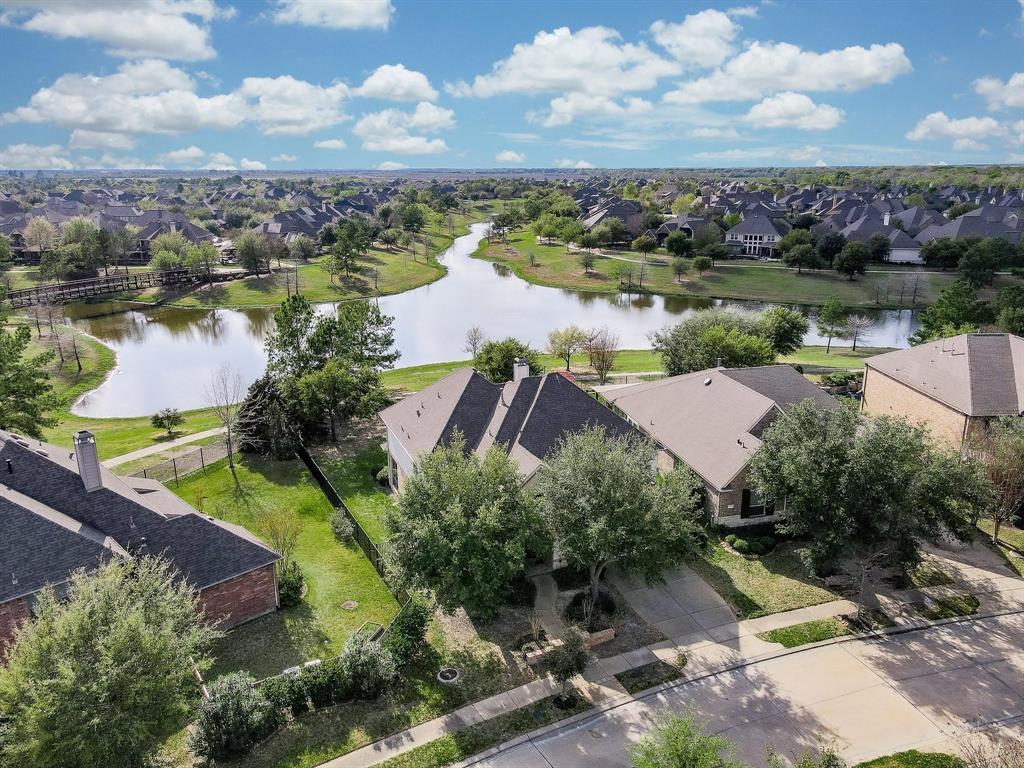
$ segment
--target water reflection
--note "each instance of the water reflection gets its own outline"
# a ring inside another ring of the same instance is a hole
[[[413,365],[464,358],[464,336],[468,327],[478,324],[491,339],[514,335],[541,349],[550,330],[573,323],[583,327],[607,326],[619,335],[623,348],[649,347],[648,334],[700,309],[715,306],[740,306],[759,311],[771,304],[716,300],[700,297],[590,292],[535,286],[520,279],[502,265],[469,258],[483,235],[484,225],[473,225],[471,234],[458,239],[441,258],[449,270],[445,279],[403,294],[378,299],[382,310],[395,317],[396,341],[402,355],[399,365]],[[249,383],[264,371],[263,339],[273,326],[273,308],[201,310],[164,307],[123,312],[123,305],[111,303],[68,308],[73,324],[115,348],[119,360],[116,372],[100,387],[85,397],[74,409],[79,414],[99,417],[146,415],[164,407],[191,408],[204,406],[204,389],[212,371],[225,362],[233,365]],[[902,347],[917,325],[911,310],[864,312],[876,319],[876,326],[859,340],[862,345]],[[809,344],[825,343],[814,329],[814,310],[798,307],[811,318],[812,331],[804,341]],[[319,305],[319,312],[334,312],[337,305]]]

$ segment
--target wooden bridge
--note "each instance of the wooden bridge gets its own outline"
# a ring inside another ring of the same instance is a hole
[[[185,269],[157,272],[131,272],[32,287],[8,292],[7,298],[13,308],[26,307],[38,304],[55,304],[83,300],[89,298],[157,287],[189,284],[207,281],[206,275],[197,275]],[[229,272],[213,272],[212,279],[216,282],[244,277],[247,273],[241,270]]]

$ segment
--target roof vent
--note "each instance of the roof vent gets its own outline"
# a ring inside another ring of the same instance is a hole
[[[712,377],[707,377],[709,378],[705,378],[703,383],[705,386],[709,386],[712,382]]]
[[[13,474],[14,472],[13,464],[10,458],[6,460],[6,465],[7,473],[9,474]]]

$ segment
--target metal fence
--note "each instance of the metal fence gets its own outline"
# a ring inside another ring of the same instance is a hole
[[[201,446],[133,473],[131,477],[139,477],[156,480],[163,483],[174,482],[176,486],[183,477],[195,472],[205,470],[207,465],[225,458],[229,454],[226,440],[206,445]]]

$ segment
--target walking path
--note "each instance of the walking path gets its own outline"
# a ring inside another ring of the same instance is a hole
[[[105,467],[110,468],[152,455],[161,453],[170,449],[224,433],[225,429],[221,426],[188,435],[155,445],[129,452],[102,462]]]

